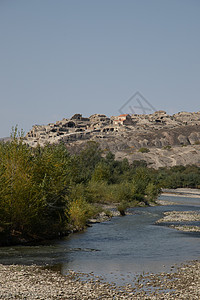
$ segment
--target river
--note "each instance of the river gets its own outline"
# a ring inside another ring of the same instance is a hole
[[[96,276],[100,276],[105,280],[114,282],[118,284],[129,281],[130,274],[132,276],[148,272],[152,273],[167,272],[179,263],[192,260],[200,259],[200,233],[188,233],[182,232],[160,225],[155,225],[155,222],[162,217],[163,212],[175,210],[184,211],[200,209],[200,198],[179,197],[167,196],[160,196],[160,200],[173,201],[178,204],[172,205],[138,208],[133,208],[128,211],[133,214],[122,217],[114,217],[110,221],[96,224],[88,228],[85,232],[73,234],[59,241],[54,241],[42,246],[28,246],[4,247],[0,249],[0,263],[7,264],[30,264],[47,265],[62,272],[63,274],[67,274],[69,270],[73,270],[77,272],[94,274]]]

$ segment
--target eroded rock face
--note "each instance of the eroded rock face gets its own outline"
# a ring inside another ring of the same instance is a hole
[[[165,111],[159,111],[148,115],[126,115],[115,116],[110,118],[102,114],[96,114],[92,115],[87,119],[80,114],[76,114],[70,119],[64,119],[55,123],[51,123],[47,125],[35,125],[27,134],[24,141],[34,148],[38,143],[43,146],[47,143],[58,143],[63,141],[69,149],[77,147],[88,140],[98,141],[103,151],[111,151],[117,154],[119,151],[121,157],[128,155],[128,159],[131,160],[133,156],[133,152],[142,147],[146,147],[152,149],[145,159],[149,163],[157,167],[166,165],[185,164],[186,160],[180,157],[175,159],[167,159],[170,157],[169,153],[165,155],[160,153],[155,154],[163,157],[154,159],[153,151],[168,147],[176,147],[196,145],[200,144],[200,112],[194,113],[181,112],[173,115],[174,116],[167,115]],[[199,162],[195,157],[195,163]],[[138,159],[142,159],[140,156]]]

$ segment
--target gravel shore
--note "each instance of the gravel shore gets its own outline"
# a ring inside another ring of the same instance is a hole
[[[162,224],[166,225],[171,228],[184,232],[200,232],[200,227],[198,224],[198,226],[187,224],[183,224],[181,225],[177,223],[190,222],[200,222],[200,211],[182,211],[184,212],[178,211],[172,211],[170,212],[164,212],[164,217],[155,222],[157,223],[155,224]],[[169,224],[171,223],[176,223],[174,224]]]
[[[62,275],[57,272],[37,266],[7,265],[0,264],[0,299],[37,299],[41,300],[52,299],[92,300],[93,299],[97,300],[111,299],[115,300],[119,299],[156,300],[191,300],[200,299],[200,261],[195,261],[185,264],[183,264],[177,268],[172,265],[170,273],[151,274],[147,273],[136,277],[132,277],[132,283],[124,286],[117,286],[113,283],[104,282],[98,277],[87,275],[87,281],[81,280],[81,274],[70,271],[68,275]],[[165,213],[165,217],[157,222],[159,223],[193,221],[200,221],[200,213],[195,211],[185,212],[178,212],[174,211]],[[175,229],[187,231],[199,231],[199,226],[192,226],[196,229],[178,225],[172,225]]]
[[[200,198],[200,189],[184,188],[178,188],[176,189],[162,189],[162,195],[172,196],[189,197],[196,198]]]
[[[0,299],[81,299],[137,299],[163,299],[190,299],[188,300],[200,299],[200,261],[194,261],[189,264],[180,266],[176,271],[170,273],[148,274],[141,275],[136,278],[133,276],[133,285],[129,285],[122,287],[118,287],[113,284],[100,282],[100,280],[92,278],[88,278],[87,282],[80,280],[79,275],[72,271],[66,276],[60,274],[37,266],[0,265]]]
[[[164,217],[156,222],[157,223],[174,222],[189,222],[200,221],[200,211],[171,211],[169,212],[164,212]]]
[[[187,232],[200,232],[200,227],[198,226],[186,225],[180,226],[182,225],[170,225],[169,227],[180,231]]]

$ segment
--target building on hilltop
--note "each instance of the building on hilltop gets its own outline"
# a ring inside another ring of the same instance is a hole
[[[132,125],[132,123],[133,123],[130,115],[128,114],[122,114],[118,116],[113,120],[113,124],[116,125]]]

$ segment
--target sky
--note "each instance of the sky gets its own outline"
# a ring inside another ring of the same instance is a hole
[[[200,95],[199,96],[200,81],[200,0],[74,0],[0,0],[0,137],[5,137],[10,135],[12,127],[17,125],[27,133],[34,124],[46,124],[71,117],[74,113],[80,113],[84,116],[89,116],[95,113],[104,114],[108,116],[130,113],[131,108],[133,113],[149,113],[153,110],[165,110],[169,115],[181,111],[199,111]],[[146,110],[135,107],[146,106]]]

